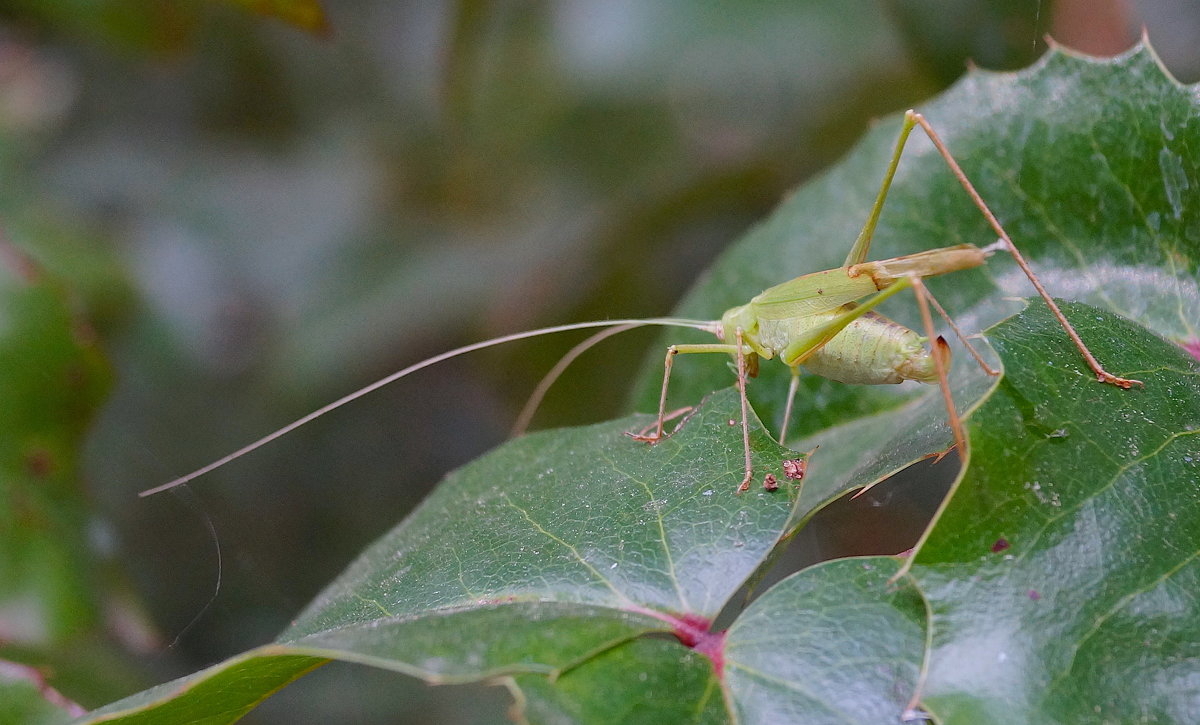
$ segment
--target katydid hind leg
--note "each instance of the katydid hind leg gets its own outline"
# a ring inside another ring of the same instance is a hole
[[[967,455],[966,439],[949,384],[948,376],[949,358],[949,347],[944,338],[937,335],[933,325],[928,302],[928,294],[924,284],[919,277],[912,277],[912,286],[917,299],[922,322],[927,336],[931,343],[931,352],[940,387],[947,411],[948,421],[953,433],[956,447],[961,457]]]
[[[785,407],[785,411],[783,420],[779,435],[779,445],[785,446],[796,394],[797,394],[799,383],[799,366],[790,366],[791,375]]]
[[[906,122],[910,117],[921,126],[960,184],[1027,277],[1084,358],[1086,362],[1099,381],[1127,389],[1135,385],[1143,385],[1142,381],[1120,377],[1106,371],[1091,352],[1044,287],[1009,236],[932,126],[921,114],[911,111],[906,114]]]
[[[926,336],[932,342],[930,350],[947,414],[947,421],[954,438],[954,443],[951,447],[936,454],[935,463],[941,460],[951,450],[957,449],[960,456],[967,456],[967,446],[965,432],[953,396],[949,383],[948,375],[951,359],[951,350],[944,337],[936,334],[928,304],[928,291],[919,277],[913,276],[910,281],[918,302],[918,306]],[[851,497],[855,498],[862,496],[880,482],[878,481],[861,489]]]
[[[960,341],[985,373],[990,376],[998,376],[1000,371],[994,369],[988,364],[951,317],[933,295],[928,288],[924,287],[922,291],[928,301],[947,323]]]
[[[741,328],[737,328],[736,333],[737,384],[740,400],[745,472],[744,477],[737,490],[738,494],[749,490],[753,474],[749,434],[748,413],[748,404],[746,388],[746,357],[743,345],[743,332]]]
[[[874,232],[895,175],[908,138],[916,123],[914,113],[911,111],[906,114],[887,169],[878,194],[866,221],[845,261],[843,266],[848,267],[865,262],[868,255]]]

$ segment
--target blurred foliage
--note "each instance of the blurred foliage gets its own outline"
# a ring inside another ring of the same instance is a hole
[[[442,366],[414,383],[385,391],[193,486],[194,496],[136,501],[133,492],[182,473],[384,372],[457,344],[538,324],[665,312],[720,248],[805,177],[836,159],[874,116],[919,102],[954,78],[970,57],[989,67],[1018,67],[1039,54],[1052,5],[970,1],[928,16],[917,2],[663,2],[397,3],[374,0],[326,7],[333,33],[321,38],[211,2],[49,2],[5,0],[0,6],[0,225],[13,243],[71,289],[115,366],[118,384],[85,448],[88,526],[122,563],[170,648],[151,659],[153,681],[191,670],[274,635],[360,548],[399,519],[445,471],[500,442],[524,396],[571,341],[541,340]],[[584,357],[557,389],[538,420],[545,425],[606,419],[616,411],[650,336],[631,333]],[[397,711],[360,704],[394,697],[428,720],[495,722],[493,702],[472,715],[462,702],[387,682],[368,694],[326,667],[306,689],[277,698],[253,717],[288,722],[338,699],[359,701],[363,720],[394,721]],[[1130,17],[1171,38],[1198,22],[1192,6],[1144,3]],[[85,706],[105,701],[113,688],[84,680],[54,684]],[[1159,46],[1178,73],[1200,68],[1193,43]]]
[[[227,2],[263,16],[277,18],[305,30],[318,33],[327,33],[330,29],[327,17],[318,0],[224,0]]]
[[[63,36],[86,42],[98,42],[122,51],[138,53],[169,54],[187,50],[202,30],[199,26],[218,4],[226,4],[266,17],[271,17],[317,34],[327,33],[330,29],[328,20],[318,0],[54,0],[6,0],[0,7],[0,15],[12,25],[53,37]]]
[[[5,612],[5,640],[53,644],[93,627],[98,612],[86,537],[87,513],[77,459],[82,437],[109,385],[108,373],[91,331],[74,317],[61,290],[30,261],[0,241],[0,309],[4,310],[0,339],[0,406],[6,412],[0,422],[0,480],[3,484],[0,517],[4,558],[0,563],[0,611]]]
[[[888,0],[884,3],[900,29],[910,56],[928,73],[942,83],[949,84],[961,74],[964,58],[986,69],[1009,70],[1026,65],[1042,37],[1049,32],[1053,4],[1037,0],[988,0],[984,2],[959,2],[955,0]]]
[[[93,500],[85,489],[79,461],[82,440],[111,384],[111,371],[100,350],[94,330],[79,316],[70,296],[52,275],[0,238],[0,405],[0,574],[0,662],[13,669],[17,662],[55,672],[59,686],[69,683],[94,691],[116,693],[141,680],[130,663],[119,656],[124,648],[149,638],[141,613],[124,578],[111,562],[113,533],[92,517]],[[105,619],[112,627],[109,633],[100,625]]]

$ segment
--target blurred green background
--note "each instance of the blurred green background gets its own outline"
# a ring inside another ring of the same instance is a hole
[[[239,8],[253,2],[135,0],[0,1],[0,251],[0,437],[0,658],[37,665],[64,695],[92,707],[267,641],[366,544],[396,523],[444,473],[501,442],[536,381],[578,337],[545,338],[457,359],[388,388],[172,494],[138,500],[135,493],[199,466],[378,376],[450,347],[513,331],[577,320],[665,314],[712,258],[795,186],[837,159],[877,116],[915,105],[952,82],[972,62],[987,69],[1018,69],[1041,54],[1047,32],[1069,46],[1105,55],[1128,48],[1143,25],[1170,70],[1184,82],[1200,79],[1200,10],[1191,0],[872,0],[697,0],[324,2],[325,20],[313,19],[311,2],[275,2],[308,29]],[[331,665],[266,703],[247,722],[502,723],[509,696],[497,688],[435,688],[367,668]],[[628,385],[652,334],[633,331],[585,355],[555,389],[536,419],[537,427],[588,423],[622,414]],[[810,559],[879,547],[845,535],[889,507],[834,508],[798,541]]]

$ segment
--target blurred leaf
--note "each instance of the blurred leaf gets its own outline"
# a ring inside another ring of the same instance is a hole
[[[5,15],[22,22],[32,22],[48,29],[83,38],[99,40],[120,48],[144,51],[171,52],[179,50],[190,37],[195,24],[193,3],[176,0],[59,0],[55,2],[42,2],[38,0],[10,0],[3,9]]]
[[[99,607],[94,566],[87,542],[88,510],[78,471],[78,456],[84,433],[109,386],[109,371],[88,327],[73,314],[62,289],[16,249],[0,241],[0,410],[0,523],[0,612],[6,620],[5,639],[27,645],[48,645],[88,631],[95,622]]]
[[[226,2],[263,16],[276,18],[304,30],[315,33],[328,33],[330,27],[327,16],[318,0],[223,0]]]
[[[946,84],[956,79],[969,64],[997,70],[1015,69],[1034,61],[1046,48],[1045,37],[1048,33],[1055,5],[1053,0],[886,0],[885,5],[896,22],[910,54],[930,73]]]
[[[27,666],[0,660],[0,723],[11,723],[23,725],[55,725],[68,722],[72,716],[82,713],[80,707],[66,700],[62,695],[47,685],[40,672]]]
[[[172,54],[189,47],[193,40],[206,3],[189,0],[57,0],[53,3],[36,0],[9,0],[0,11],[5,16],[18,22],[33,23],[50,30],[91,40],[98,40],[121,49]],[[220,0],[261,16],[276,18],[306,31],[321,34],[329,32],[330,26],[319,0]]]

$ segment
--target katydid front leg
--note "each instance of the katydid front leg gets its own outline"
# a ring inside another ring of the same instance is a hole
[[[664,361],[664,372],[657,418],[653,428],[655,433],[649,434],[645,431],[627,434],[633,439],[653,444],[664,439],[664,424],[668,418],[666,407],[670,379],[675,357],[680,354],[722,353],[735,355],[737,363],[737,382],[740,398],[744,461],[744,477],[737,490],[739,493],[748,490],[753,474],[749,440],[748,419],[748,404],[746,396],[746,351],[743,341],[743,333],[739,328],[735,333],[735,343],[692,344],[674,345],[668,347]]]

